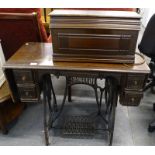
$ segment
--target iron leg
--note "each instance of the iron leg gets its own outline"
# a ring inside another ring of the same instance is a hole
[[[71,86],[69,84],[68,89],[68,102],[71,102],[72,101],[71,96],[72,92],[71,94]]]

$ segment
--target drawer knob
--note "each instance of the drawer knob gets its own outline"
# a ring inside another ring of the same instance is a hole
[[[26,76],[22,76],[22,80],[25,81],[26,80]]]
[[[134,102],[135,100],[135,98],[131,98],[131,101]]]
[[[27,97],[29,94],[28,90],[25,94],[26,94]]]
[[[134,81],[134,84],[137,85],[139,83],[136,81]]]

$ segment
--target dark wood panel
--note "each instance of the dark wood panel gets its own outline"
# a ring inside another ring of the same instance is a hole
[[[127,13],[127,16],[121,14],[121,12],[117,12],[117,16],[112,12],[109,14],[108,12],[104,11],[99,14],[96,12],[91,12],[87,11],[83,12],[77,12],[77,16],[72,12],[59,11],[55,13],[51,13],[51,25],[50,25],[52,37],[53,47],[53,52],[54,50],[53,56],[55,61],[72,61],[81,62],[79,61],[85,62],[103,62],[126,63],[134,63],[136,43],[137,43],[138,32],[140,28],[140,18],[136,13],[134,17],[132,13],[130,18],[130,13]],[[124,56],[124,59],[121,57]]]
[[[62,51],[60,50],[68,50],[68,52],[72,50],[73,54],[79,52],[79,51],[83,51],[91,53],[98,52],[103,54],[107,54],[105,53],[108,52],[108,54],[117,54],[117,52],[119,52],[123,54],[127,54],[131,52],[128,49],[130,45],[131,37],[131,35],[126,35],[102,34],[74,34],[68,33],[70,34],[64,34],[58,33],[58,37],[59,43],[58,47],[60,52]]]
[[[135,12],[117,11],[92,11],[88,10],[83,11],[77,10],[78,11],[72,10],[54,10],[54,11],[50,13],[51,19],[52,17],[52,22],[50,25],[51,28],[71,28],[69,27],[76,28],[83,28],[87,29],[91,28],[108,29],[113,29],[114,25],[115,27],[115,29],[125,29],[136,30],[140,29],[140,15]]]
[[[132,63],[134,62],[135,54],[134,56],[135,51],[138,32],[132,31],[110,30],[95,30],[97,29],[89,30],[91,29],[84,30],[80,29],[80,30],[71,29],[65,30],[67,29],[57,29],[55,30],[50,30],[53,34],[53,42],[54,42],[53,46],[54,54],[53,52],[54,60],[57,61],[74,61],[79,62],[77,61],[88,62],[103,62]],[[123,59],[121,58],[124,57]]]

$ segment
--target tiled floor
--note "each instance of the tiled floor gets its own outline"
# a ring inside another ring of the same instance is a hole
[[[140,106],[136,107],[129,107],[123,106],[119,104],[116,111],[116,117],[115,128],[114,132],[113,145],[121,146],[132,145],[155,145],[155,133],[150,133],[147,131],[148,125],[155,117],[155,113],[152,109],[152,104],[155,99],[155,95],[147,91],[145,94]],[[2,135],[0,132],[0,145],[44,145],[43,121],[43,107],[42,103],[37,105],[32,105],[27,108],[22,115],[13,126],[8,135]],[[59,132],[56,134],[51,131],[50,134],[51,145],[55,146],[74,145],[79,145],[84,146],[93,145],[98,146],[107,145],[107,140],[100,135],[96,138],[81,139],[75,138],[67,138],[63,137]],[[77,111],[79,102],[82,103],[82,106],[89,104],[87,111],[91,111],[91,104],[93,108],[93,106],[95,101],[94,96],[93,90],[88,87],[75,86],[73,89],[73,103],[70,103],[70,107],[76,109],[71,109]],[[54,83],[55,88],[58,95],[58,103],[62,98],[63,91],[64,85],[64,79],[60,77],[60,80]],[[84,97],[82,101],[81,97]],[[69,103],[66,104],[69,106]]]

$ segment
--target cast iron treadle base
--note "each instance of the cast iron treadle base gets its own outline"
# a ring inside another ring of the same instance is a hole
[[[94,126],[94,121],[90,118],[88,117],[90,116],[67,116],[65,119],[63,127],[63,135],[68,137],[72,136],[76,137],[74,136],[81,138],[88,137],[92,137],[94,134],[95,127]]]

